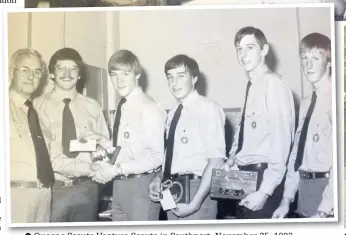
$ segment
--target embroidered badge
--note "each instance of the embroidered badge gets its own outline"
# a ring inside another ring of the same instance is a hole
[[[127,139],[130,137],[130,133],[129,132],[125,132],[124,134],[124,138]]]
[[[319,140],[319,136],[316,132],[316,134],[314,134],[313,139],[314,142],[318,142]]]
[[[257,125],[255,121],[253,121],[251,125],[253,129],[255,129]]]
[[[184,144],[188,143],[188,138],[186,137],[182,137],[181,140],[182,143]]]

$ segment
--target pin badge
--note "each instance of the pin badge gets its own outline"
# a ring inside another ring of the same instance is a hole
[[[316,133],[313,137],[313,141],[316,142],[320,141],[319,140],[319,135]]]
[[[37,136],[38,139],[42,139],[42,137],[41,136]]]
[[[257,125],[255,121],[253,121],[251,125],[253,129],[255,129]]]
[[[188,142],[188,138],[186,137],[182,137],[181,140],[182,143],[185,144]]]
[[[126,131],[124,134],[124,138],[127,139],[130,137],[130,133]]]

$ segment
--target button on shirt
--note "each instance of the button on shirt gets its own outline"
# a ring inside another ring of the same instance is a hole
[[[245,165],[261,163],[268,163],[268,168],[264,171],[263,180],[259,190],[271,196],[275,189],[281,182],[286,171],[286,165],[294,135],[295,123],[295,114],[293,96],[288,86],[279,75],[267,72],[262,76],[251,79],[252,86],[250,87],[247,102],[244,124],[244,138],[242,150],[236,156],[237,165]],[[238,140],[240,125],[240,120],[238,126],[233,145],[230,151],[230,156],[234,156],[238,146]]]
[[[122,171],[124,175],[145,173],[153,171],[162,165],[164,154],[164,123],[166,116],[165,111],[150,97],[143,92],[138,86],[126,97],[127,102],[122,105],[120,124],[118,134],[117,145],[122,147],[116,162],[120,164]]]
[[[57,180],[64,180],[85,175],[86,172],[89,172],[89,167],[92,162],[91,157],[89,152],[80,152],[76,158],[69,158],[62,154],[62,116],[65,105],[63,101],[64,98],[70,98],[71,100],[69,106],[73,115],[76,127],[77,137],[85,131],[90,130],[103,136],[109,140],[109,132],[100,106],[96,100],[85,96],[79,93],[75,93],[72,97],[63,97],[58,93],[54,91],[45,94],[34,100],[34,104],[38,107],[38,111],[49,117],[52,133],[53,131],[52,148],[51,156],[53,168]]]
[[[194,174],[202,177],[204,170],[208,163],[208,159],[213,158],[225,158],[225,134],[224,130],[225,122],[225,115],[221,107],[213,101],[199,95],[197,91],[193,91],[182,103],[183,107],[181,115],[176,128],[174,140],[173,155],[171,170],[171,174]],[[166,139],[168,136],[169,128],[177,107],[168,113],[168,117],[166,123]]]
[[[13,90],[9,90],[9,95],[10,141],[10,179],[14,180],[37,181],[37,176],[36,157],[35,150],[29,127],[27,113],[28,115],[28,108],[25,104],[26,100],[23,97]],[[51,137],[49,129],[49,122],[48,117],[43,116],[42,114],[37,114],[39,115],[40,125],[49,151],[49,141]]]
[[[334,206],[333,197],[333,174],[332,170],[333,158],[333,142],[332,119],[332,92],[331,85],[330,83],[326,86],[322,87],[318,90],[316,90],[317,98],[315,107],[310,120],[304,151],[302,166],[298,169],[309,172],[331,172],[329,182],[324,191],[322,201],[319,207],[319,210],[328,213],[332,212]],[[302,128],[311,100],[311,95],[301,101],[300,110],[299,124],[298,126],[295,139],[288,166],[288,172],[286,177],[284,197],[292,199],[294,198],[298,188],[300,178],[299,175],[299,171],[295,172],[294,169],[294,164],[296,160],[298,145]]]

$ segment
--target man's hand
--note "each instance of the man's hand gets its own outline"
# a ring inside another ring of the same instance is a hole
[[[193,214],[198,211],[199,208],[191,203],[188,204],[184,203],[178,203],[176,208],[172,209],[172,213],[179,217],[183,217],[182,218],[190,215]]]
[[[262,209],[269,196],[262,192],[258,191],[249,195],[242,200],[241,201],[238,205],[243,206],[253,211],[257,211]]]
[[[237,164],[236,163],[236,162],[234,158],[230,157],[221,167],[221,169],[228,171]]]
[[[159,176],[155,176],[149,185],[149,195],[150,199],[154,202],[158,202],[160,200],[161,190],[161,180]]]
[[[315,214],[310,217],[311,218],[327,218],[328,217],[328,213],[327,215],[326,213],[321,211],[317,211]]]
[[[94,181],[104,184],[112,180],[117,174],[116,169],[115,171],[114,166],[109,164],[110,163],[102,162],[98,162],[93,164],[94,166],[91,167],[92,171],[90,174],[90,175]]]
[[[289,209],[290,201],[288,198],[283,198],[279,206],[274,212],[272,218],[275,219],[281,219],[285,217],[288,213]]]

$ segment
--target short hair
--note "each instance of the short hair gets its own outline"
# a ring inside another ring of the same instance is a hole
[[[81,93],[83,90],[85,83],[85,65],[81,56],[75,49],[71,48],[62,48],[55,52],[51,58],[49,62],[48,69],[50,73],[54,73],[57,62],[61,60],[68,60],[73,61],[76,63],[79,68],[79,74],[80,78],[77,82],[77,91]]]
[[[240,42],[242,38],[248,35],[253,35],[260,46],[261,49],[263,49],[263,46],[268,43],[266,38],[263,32],[259,29],[251,26],[246,26],[248,27],[241,28],[236,34],[234,40],[234,44],[235,46]]]
[[[45,63],[41,54],[37,51],[31,48],[24,48],[17,50],[11,57],[9,63],[9,69],[11,70],[15,69],[16,64],[18,59],[25,56],[28,57],[33,56],[37,58],[40,62],[42,71],[44,71],[45,65]]]
[[[135,75],[141,74],[141,67],[140,62],[137,56],[132,52],[128,50],[118,50],[113,54],[109,60],[108,65],[108,69],[109,75],[112,70],[118,70],[121,68],[118,66],[122,66],[129,67],[129,69],[135,73]]]
[[[316,49],[322,51],[322,52],[326,58],[327,62],[331,62],[331,42],[330,38],[322,34],[318,33],[312,33],[307,35],[301,40],[300,45],[300,52],[301,54],[306,51],[309,50]]]
[[[169,70],[173,69],[183,66],[190,72],[193,77],[198,77],[200,73],[198,63],[193,59],[188,56],[183,54],[180,54],[173,57],[166,62],[164,70],[166,75],[168,71]]]
[[[48,67],[50,73],[54,73],[56,64],[60,60],[68,60],[73,61],[77,64],[79,68],[80,74],[84,73],[84,64],[81,56],[75,49],[69,48],[62,48],[54,53],[50,60]]]

